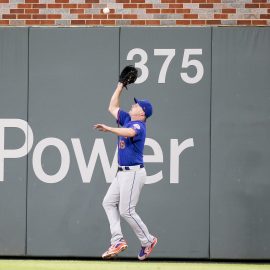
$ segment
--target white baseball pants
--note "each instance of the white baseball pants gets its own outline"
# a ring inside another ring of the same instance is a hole
[[[110,224],[111,238],[111,244],[114,244],[122,238],[123,236],[121,229],[120,220],[120,216],[124,218],[129,224],[140,241],[142,246],[147,246],[151,244],[154,238],[149,232],[146,226],[138,215],[135,211],[136,204],[138,203],[140,193],[142,188],[145,183],[146,179],[146,173],[145,168],[139,168],[139,169],[127,171],[119,171],[110,186],[104,198],[103,202],[103,206],[107,215]]]

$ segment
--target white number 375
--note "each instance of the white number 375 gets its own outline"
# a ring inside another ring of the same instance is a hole
[[[190,77],[187,72],[181,72],[180,75],[182,79],[185,83],[192,84],[198,83],[203,77],[204,72],[204,68],[202,64],[199,60],[194,59],[190,59],[191,56],[198,55],[202,55],[202,49],[184,49],[183,59],[181,67],[184,69],[187,69],[192,66],[196,69],[196,74],[192,77]],[[135,55],[139,55],[141,60],[135,63],[135,67],[141,70],[141,75],[137,79],[135,83],[137,84],[142,83],[147,80],[149,74],[149,70],[146,65],[148,58],[146,51],[140,48],[134,48],[128,52],[127,56],[127,60],[133,60]],[[158,83],[166,83],[166,76],[168,68],[171,62],[175,55],[175,49],[154,49],[154,56],[166,56],[165,60],[160,70],[158,79]]]

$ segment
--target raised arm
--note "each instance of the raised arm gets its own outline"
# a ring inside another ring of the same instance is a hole
[[[108,109],[111,114],[112,114],[115,119],[117,119],[117,115],[120,107],[120,96],[123,89],[123,84],[119,82],[111,98],[110,103]]]

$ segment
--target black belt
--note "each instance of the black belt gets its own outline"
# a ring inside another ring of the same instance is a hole
[[[124,166],[118,167],[118,171],[122,171],[131,170],[135,169],[135,167],[144,168],[144,165],[142,164],[138,165],[130,166]]]

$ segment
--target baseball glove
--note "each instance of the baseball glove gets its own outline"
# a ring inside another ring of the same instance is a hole
[[[128,66],[126,66],[122,71],[119,77],[119,82],[123,83],[123,86],[127,88],[127,85],[135,82],[138,76],[138,71],[134,66],[130,65]]]

